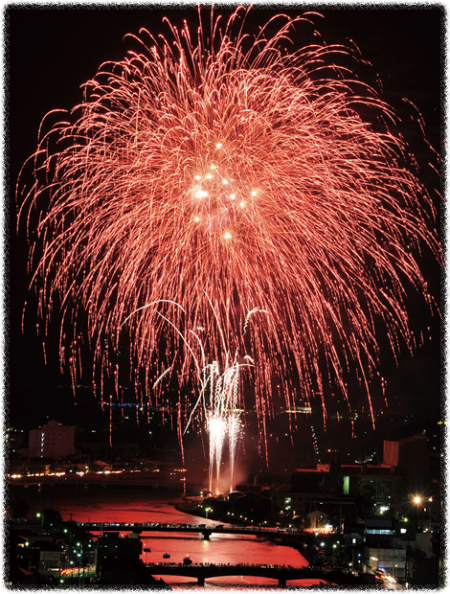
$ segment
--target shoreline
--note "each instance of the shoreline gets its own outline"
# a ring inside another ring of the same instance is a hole
[[[146,477],[136,479],[122,478],[124,479],[112,478],[106,478],[88,477],[73,477],[67,478],[43,477],[28,479],[18,479],[16,480],[6,479],[6,489],[21,487],[25,488],[30,487],[68,487],[89,489],[90,488],[96,488],[103,489],[112,487],[127,488],[138,488],[166,491],[176,491],[180,492],[180,499],[186,491],[193,494],[187,495],[193,497],[196,490],[201,490],[202,484],[185,484],[169,480],[150,479]]]

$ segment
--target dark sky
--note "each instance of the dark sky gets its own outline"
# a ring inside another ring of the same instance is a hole
[[[50,365],[44,366],[40,341],[35,337],[33,312],[28,313],[24,335],[21,331],[22,306],[27,294],[27,243],[23,227],[18,237],[15,232],[16,216],[14,201],[14,188],[21,165],[35,148],[39,122],[50,109],[70,108],[82,99],[81,85],[94,75],[102,61],[122,59],[131,44],[122,38],[127,33],[137,33],[142,26],[153,32],[165,30],[161,25],[161,17],[167,14],[172,21],[179,22],[189,14],[195,18],[195,10],[156,10],[141,4],[135,8],[71,9],[63,5],[59,8],[37,9],[10,6],[6,12],[6,28],[5,81],[8,94],[6,99],[8,123],[6,141],[8,164],[6,175],[10,190],[10,221],[6,270],[10,272],[5,284],[10,301],[5,359],[8,371],[5,393],[6,401],[10,397],[11,421],[16,424],[22,419],[34,424],[42,415],[58,413],[58,405],[70,406],[70,390],[55,387],[68,383],[58,373],[56,345],[49,344],[47,351]],[[318,28],[327,42],[345,42],[347,38],[352,39],[381,76],[387,101],[401,107],[403,95],[415,103],[424,117],[428,137],[433,146],[439,151],[440,136],[442,55],[440,45],[443,34],[440,8],[393,9],[387,5],[383,8],[333,9],[315,6],[311,8],[325,15]],[[422,410],[426,402],[429,412],[438,415],[440,362],[439,323],[432,321],[433,340],[412,361],[406,356],[397,372],[391,363],[386,369],[392,392],[400,395],[403,410]],[[435,289],[439,291],[439,269],[427,261],[425,266]],[[425,326],[429,324],[425,308],[414,310],[414,323]],[[255,9],[254,23],[265,22],[269,10]],[[292,15],[302,13],[309,6],[303,5],[297,10],[282,10]],[[417,125],[404,130],[414,136]]]

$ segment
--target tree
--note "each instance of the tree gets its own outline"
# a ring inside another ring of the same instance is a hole
[[[11,509],[11,513],[12,519],[18,520],[26,518],[28,514],[29,510],[29,506],[27,502],[23,500],[19,500],[12,503]]]
[[[57,510],[52,508],[48,508],[42,511],[43,516],[42,525],[45,529],[51,528],[56,528],[60,526],[62,522],[62,518],[61,513]]]

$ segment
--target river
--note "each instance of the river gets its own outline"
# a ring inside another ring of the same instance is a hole
[[[72,519],[78,522],[123,522],[127,523],[146,522],[201,524],[213,525],[218,523],[212,520],[186,514],[176,509],[168,503],[180,500],[182,492],[141,488],[110,487],[106,488],[96,487],[71,486],[32,485],[12,487],[12,496],[17,500],[25,500],[30,507],[29,516],[50,506],[59,511],[65,521]],[[194,563],[245,563],[262,565],[269,564],[293,565],[299,567],[309,565],[304,557],[294,548],[274,544],[251,535],[212,534],[209,541],[204,540],[197,534],[152,533],[142,536],[143,548],[150,548],[151,552],[143,553],[142,558],[145,563],[162,562],[164,553],[170,553],[172,562],[181,562],[187,554]],[[215,578],[207,580],[205,588],[213,588],[239,589],[243,587],[255,586],[263,589],[276,587],[276,582],[270,579],[254,577],[237,577]],[[173,576],[163,576],[163,580],[176,589],[197,588],[196,583],[188,578]],[[320,580],[299,580],[290,582],[291,585],[311,586]]]

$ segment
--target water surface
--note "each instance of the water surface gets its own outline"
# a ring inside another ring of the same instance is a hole
[[[73,487],[44,485],[40,487],[34,486],[16,486],[12,488],[12,494],[15,498],[26,500],[30,507],[30,515],[51,506],[60,511],[64,521],[71,519],[78,522],[120,522],[131,523],[146,522],[200,524],[214,525],[219,522],[210,519],[189,515],[175,509],[171,503],[181,500],[182,491],[166,491],[143,488],[107,487]],[[192,534],[155,532],[142,535],[143,548],[149,548],[152,552],[142,553],[142,560],[146,563],[166,562],[162,555],[169,553],[171,562],[180,563],[188,554],[193,563],[245,563],[261,565],[271,564],[290,565],[301,567],[309,565],[304,557],[294,548],[275,544],[252,535],[212,534],[208,542],[199,534]],[[206,581],[206,588],[235,588],[255,586],[264,588],[277,585],[276,580],[254,577],[237,576],[222,578],[212,578]],[[173,576],[161,576],[164,581],[175,588],[197,587],[197,583],[188,578]],[[295,580],[289,584],[307,586],[320,582],[317,580]]]

